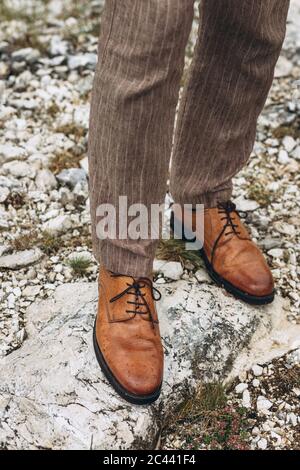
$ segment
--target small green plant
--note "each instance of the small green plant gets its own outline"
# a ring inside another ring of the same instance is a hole
[[[226,405],[227,401],[225,390],[222,384],[218,383],[212,383],[208,384],[204,384],[200,386],[197,393],[193,397],[188,399],[180,408],[178,411],[178,419],[185,419],[187,416],[189,420],[194,420],[196,419],[205,412],[214,411],[223,407]]]
[[[162,442],[164,442],[164,437],[172,433],[177,432],[177,426],[179,425],[180,438],[184,443],[186,449],[203,449],[203,445],[211,450],[243,450],[248,448],[247,442],[248,434],[247,418],[245,409],[239,408],[237,409],[227,404],[227,399],[226,392],[222,384],[218,383],[211,383],[200,386],[197,393],[192,397],[188,398],[175,412],[172,418],[163,431],[162,438]]]
[[[64,125],[60,126],[55,129],[55,132],[64,134],[67,136],[73,136],[77,142],[86,135],[87,131],[85,128],[74,123]]]
[[[70,151],[63,151],[62,153],[56,154],[54,158],[52,159],[49,167],[51,171],[55,174],[59,174],[62,170],[70,168],[80,167],[79,162],[83,157],[83,154],[79,155],[76,155]]]
[[[38,243],[38,236],[37,231],[33,230],[32,230],[27,233],[25,233],[21,234],[11,241],[11,247],[13,250],[20,251],[26,250],[31,248],[37,245]]]
[[[248,195],[249,199],[255,200],[261,207],[265,207],[269,206],[272,202],[274,197],[274,194],[267,190],[265,186],[259,183],[253,183],[250,187],[248,191]]]
[[[286,136],[290,136],[296,139],[300,137],[300,120],[298,119],[297,119],[288,125],[281,125],[272,130],[272,133],[274,137],[280,140],[284,138]]]
[[[60,238],[44,230],[41,234],[40,241],[39,239],[38,245],[43,252],[49,256],[50,255],[57,253],[59,249],[61,246],[61,242]]]
[[[88,269],[91,265],[91,260],[86,257],[82,255],[78,255],[71,258],[68,262],[68,264],[76,275],[81,277],[85,275]]]
[[[57,117],[56,116],[60,111],[60,109],[57,103],[53,102],[47,109],[47,114],[53,118]]]
[[[185,249],[185,242],[175,239],[168,239],[166,240],[162,239],[159,243],[156,253],[156,257],[162,260],[175,261],[179,262],[184,266],[187,264],[192,264],[195,269],[197,269],[203,265],[200,255],[197,251],[189,251]]]
[[[18,209],[22,207],[26,202],[26,198],[25,193],[17,192],[18,191],[14,191],[12,192],[11,192],[5,201],[4,204],[7,209],[9,205],[10,205],[16,209]]]

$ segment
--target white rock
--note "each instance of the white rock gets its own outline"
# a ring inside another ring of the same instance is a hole
[[[66,169],[59,173],[56,177],[60,184],[63,184],[73,188],[79,183],[82,182],[86,183],[87,179],[86,178],[86,174],[85,170],[78,168],[69,168],[71,169]]]
[[[19,49],[13,52],[12,55],[12,59],[18,61],[23,61],[23,60],[29,63],[31,63],[35,62],[39,59],[41,54],[40,54],[39,50],[28,47],[28,48]]]
[[[161,397],[152,407],[140,407],[128,404],[118,396],[104,378],[95,359],[92,342],[92,333],[97,303],[97,283],[82,283],[64,284],[57,288],[50,283],[43,286],[54,294],[51,299],[33,304],[26,313],[26,328],[28,335],[22,346],[0,361],[0,410],[2,422],[8,425],[1,428],[1,443],[8,449],[36,449],[42,447],[57,449],[126,449],[155,448],[160,424],[186,397],[186,393],[193,393],[197,390],[200,370],[202,380],[209,381],[224,380],[230,373],[229,363],[240,354],[241,348],[245,347],[249,355],[255,346],[255,338],[270,337],[275,305],[263,307],[263,316],[260,310],[242,303],[236,309],[236,301],[231,297],[224,296],[219,288],[204,284],[200,290],[198,284],[186,280],[160,286],[163,300],[157,304],[161,330],[166,351],[164,381]]]
[[[251,398],[250,393],[248,389],[245,389],[243,393],[242,400],[243,407],[247,408],[251,408]]]
[[[0,211],[0,229],[4,229],[5,230],[9,228],[9,225],[7,220],[7,216],[5,213],[4,215],[2,211]]]
[[[183,269],[181,263],[172,261],[157,260],[155,259],[153,264],[153,268],[154,272],[160,272],[166,277],[173,280],[179,280],[183,273]]]
[[[38,295],[41,289],[41,286],[37,285],[31,285],[33,286],[28,286],[23,289],[22,294],[23,296],[28,297],[34,297]]]
[[[248,212],[246,211],[252,212],[250,211],[255,211],[259,206],[259,205],[256,201],[252,200],[248,200],[241,198],[239,198],[235,200],[237,207],[238,210]]]
[[[297,415],[296,417],[295,413],[289,413],[287,416],[287,422],[291,423],[293,427],[294,426],[297,426],[298,422]]]
[[[9,245],[0,245],[0,258],[5,252],[9,251]]]
[[[37,274],[35,269],[34,268],[30,268],[27,272],[26,275],[26,279],[31,280],[35,279]]]
[[[37,188],[42,191],[49,191],[56,188],[57,186],[57,181],[55,177],[51,171],[47,169],[43,169],[39,171],[38,170],[37,175],[35,180]]]
[[[263,423],[262,427],[265,432],[269,432],[270,431],[270,427],[268,423],[266,422],[264,423]]]
[[[97,55],[93,53],[88,53],[84,54],[80,54],[72,56],[69,56],[68,61],[68,67],[72,70],[83,67],[91,66],[93,69],[96,65],[97,61]]]
[[[89,108],[90,110],[89,104],[83,104],[85,105],[80,105],[76,107],[73,117],[74,121],[74,123],[87,129],[88,128],[89,120]]]
[[[42,258],[43,254],[39,249],[35,248],[35,249],[26,250],[18,252],[8,255],[4,255],[0,257],[0,267],[7,269],[18,269],[27,266],[36,262]]]
[[[4,187],[0,187],[0,203],[2,203],[6,201],[10,193],[10,190],[8,188]]]
[[[86,172],[87,175],[89,173],[88,158],[88,157],[84,157],[79,163],[81,168]]]
[[[49,220],[43,224],[43,230],[53,235],[58,235],[58,234],[66,232],[72,228],[72,221],[70,216],[66,215],[61,215]]]
[[[53,271],[56,273],[61,273],[63,270],[63,265],[61,264],[57,264],[56,266],[55,264]]]
[[[248,388],[248,384],[246,383],[239,383],[237,386],[236,384],[235,391],[237,394],[241,394]]]
[[[30,71],[28,70],[26,70],[18,76],[15,82],[14,89],[17,91],[24,91],[28,85],[32,82],[32,75]]]
[[[258,427],[256,425],[252,430],[252,435],[256,436],[260,435],[260,431]]]
[[[54,56],[58,55],[63,56],[65,56],[67,52],[68,48],[68,43],[60,38],[62,37],[58,35],[54,35],[51,37],[50,46],[50,53]]]
[[[17,159],[24,158],[25,154],[25,152],[24,148],[15,146],[10,144],[0,144],[0,163],[8,162],[8,161]]]
[[[1,175],[0,176],[0,187],[3,187],[11,189],[12,188],[20,188],[20,186],[21,186],[19,181],[11,177],[8,178],[8,177]]]
[[[296,232],[296,230],[295,226],[292,225],[285,222],[275,222],[274,225],[274,227],[279,233],[290,236],[294,236]]]
[[[296,142],[294,138],[290,136],[285,136],[282,141],[282,143],[286,151],[289,153],[295,148],[296,144]]]
[[[293,66],[292,62],[288,60],[285,56],[281,55],[278,60],[275,70],[275,78],[280,78],[288,76],[291,73]]]
[[[265,237],[267,238],[260,240],[260,246],[264,248],[264,249],[268,251],[274,248],[277,248],[281,246],[282,242],[283,241],[278,238]]]
[[[274,181],[268,184],[267,185],[267,190],[270,191],[274,192],[278,191],[280,187],[280,183],[278,181]]]
[[[270,434],[271,438],[276,439],[275,447],[276,446],[280,446],[282,441],[282,440],[281,436],[273,431],[271,431]]]
[[[264,413],[266,412],[272,407],[273,403],[264,396],[259,396],[257,399],[257,410]]]
[[[286,365],[290,367],[296,364],[300,364],[300,348],[298,347],[297,349],[291,352],[288,356]]]
[[[34,177],[35,175],[35,170],[27,163],[23,161],[19,161],[15,160],[14,161],[8,162],[2,165],[2,169],[5,174],[10,174],[15,177],[17,178],[28,177]]]
[[[8,296],[7,300],[8,306],[9,309],[13,309],[15,306],[15,297],[13,293],[10,293]]]
[[[268,442],[265,438],[261,438],[258,442],[257,444],[258,448],[262,450],[266,450],[268,446]]]
[[[253,379],[252,383],[253,387],[258,388],[260,384],[260,381],[257,379]]]
[[[262,367],[258,365],[254,365],[252,368],[252,370],[253,374],[257,377],[261,376],[263,372],[263,368]]]
[[[296,160],[300,160],[300,146],[297,146],[292,153],[292,157],[296,159]]]
[[[282,258],[284,253],[283,249],[275,248],[270,250],[269,249],[268,254],[274,258]]]
[[[212,281],[206,270],[202,268],[201,268],[195,272],[195,277],[199,283],[212,283]]]
[[[21,289],[18,287],[17,287],[13,289],[13,293],[16,297],[20,297],[21,295]]]
[[[280,150],[278,156],[277,161],[278,159],[278,163],[285,165],[289,163],[290,161],[290,157],[289,159],[288,152],[285,150]]]

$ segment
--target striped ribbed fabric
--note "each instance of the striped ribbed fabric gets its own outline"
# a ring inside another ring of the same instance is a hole
[[[119,196],[127,196],[128,204],[143,203],[147,207],[164,202],[170,157],[172,152],[171,180],[170,184],[172,196],[179,204],[202,203],[212,208],[216,203],[230,198],[232,185],[231,180],[248,159],[254,143],[257,118],[262,109],[272,82],[275,67],[285,34],[289,0],[202,0],[200,7],[200,22],[198,38],[188,79],[185,84],[175,131],[173,152],[172,147],[175,114],[184,62],[184,54],[194,14],[194,0],[106,0],[99,42],[99,59],[95,75],[92,97],[89,137],[90,199],[94,255],[110,270],[135,276],[150,276],[157,240],[99,240],[96,234],[97,217],[96,210],[100,204],[111,203],[118,209]]]

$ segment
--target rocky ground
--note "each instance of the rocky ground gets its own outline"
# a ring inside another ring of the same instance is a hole
[[[4,356],[20,346],[26,338],[26,309],[35,300],[50,297],[58,286],[67,282],[77,282],[79,277],[88,283],[96,279],[97,267],[91,253],[87,169],[87,136],[90,93],[95,66],[99,25],[103,2],[98,0],[66,1],[10,0],[0,4],[1,29],[0,34],[0,256],[1,301],[0,322],[0,354]],[[276,71],[276,77],[265,108],[259,122],[256,144],[248,166],[235,178],[235,197],[239,209],[248,211],[249,228],[268,258],[280,294],[291,302],[287,312],[290,323],[300,323],[299,267],[300,237],[300,195],[299,178],[300,156],[300,0],[292,0],[287,37]],[[246,446],[253,448],[299,448],[299,385],[298,378],[300,356],[295,353],[262,366],[261,374],[251,371],[223,396],[219,389],[215,403],[210,403],[208,409],[199,408],[196,400],[184,410],[195,410],[189,413],[180,410],[179,425],[166,427],[161,444],[167,448]],[[183,268],[177,265],[172,271],[160,272],[158,283],[165,283],[164,277],[191,278],[199,267],[199,260],[175,250],[175,258],[182,260]],[[208,411],[214,415],[207,429],[217,420],[226,430],[226,438],[215,436],[213,440],[204,435],[203,415],[209,416]],[[188,65],[197,25],[196,20],[187,57]],[[159,255],[174,253],[170,247],[160,247]],[[225,424],[232,421],[236,430],[230,433]],[[203,403],[203,390],[198,393]],[[231,435],[239,437],[230,441]]]
[[[172,419],[172,423],[167,425],[162,434],[162,449],[199,449],[270,450],[275,449],[300,450],[300,348],[270,363],[261,365],[255,364],[249,371],[242,374],[229,389],[225,389],[218,384],[211,384],[201,387],[196,397],[184,403],[177,411],[176,419]]]

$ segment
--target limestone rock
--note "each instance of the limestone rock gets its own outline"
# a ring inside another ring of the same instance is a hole
[[[14,253],[15,254],[4,255],[0,257],[0,268],[9,269],[18,269],[27,266],[36,262],[44,255],[39,249],[29,249],[31,250],[26,250]]]
[[[41,54],[40,54],[39,50],[28,47],[28,48],[19,49],[13,52],[12,55],[12,59],[18,61],[24,61],[28,63],[33,63],[37,61],[40,57]]]
[[[272,407],[273,403],[265,397],[263,396],[259,396],[257,399],[257,410],[260,412],[265,413]]]
[[[43,169],[39,171],[38,172],[35,181],[38,189],[44,191],[48,191],[56,188],[57,186],[57,181],[55,177],[51,171],[47,169]]]
[[[8,188],[4,187],[1,187],[0,185],[0,203],[1,203],[5,202],[8,197],[10,193],[10,190]]]
[[[254,376],[258,377],[262,375],[263,373],[263,368],[257,364],[252,367],[252,371],[254,375]]]
[[[27,163],[23,161],[20,161],[15,160],[6,163],[2,165],[2,170],[5,174],[9,174],[16,178],[30,177],[34,177],[35,175],[35,170]]]
[[[97,55],[93,53],[87,53],[85,54],[81,54],[70,56],[69,55],[68,63],[68,67],[72,70],[77,69],[81,67],[89,67],[93,68],[96,66],[97,60]]]
[[[19,147],[9,144],[0,144],[0,162],[1,164],[5,162],[7,162],[11,160],[24,158],[25,154],[25,150],[23,148]]]
[[[291,63],[286,57],[282,56],[280,56],[276,65],[275,72],[275,76],[276,78],[280,78],[288,76],[291,72],[293,67],[292,61]]]
[[[57,235],[58,234],[67,232],[72,226],[72,222],[70,216],[66,215],[58,215],[58,216],[49,220],[43,224],[43,229],[47,232],[53,235]]]
[[[95,358],[92,343],[92,331],[97,303],[97,285],[84,282],[62,285],[57,288],[53,298],[32,304],[28,311],[26,328],[28,337],[20,348],[0,361],[0,415],[5,426],[0,424],[0,446],[9,449],[35,449],[40,448],[67,449],[128,449],[154,448],[157,441],[161,422],[169,416],[180,402],[193,393],[200,381],[222,381],[230,375],[234,363],[236,376],[242,370],[237,367],[240,354],[247,354],[250,365],[256,352],[256,341],[268,338],[274,333],[274,328],[284,328],[285,316],[281,299],[277,299],[273,305],[254,308],[223,294],[221,290],[214,286],[182,280],[160,286],[163,296],[158,308],[165,351],[165,370],[162,394],[158,402],[149,407],[132,406],[118,396],[104,378]],[[276,344],[268,352],[276,353]],[[273,321],[274,311],[277,319],[275,327]]]
[[[153,264],[153,268],[154,272],[161,272],[165,277],[169,279],[176,280],[180,279],[183,273],[183,269],[181,263],[173,261],[171,261],[159,260],[155,259]]]
[[[82,182],[86,182],[86,174],[85,170],[78,168],[71,168],[69,169],[65,169],[59,173],[56,177],[60,184],[66,185],[70,187],[70,188],[74,188],[78,183]]]

